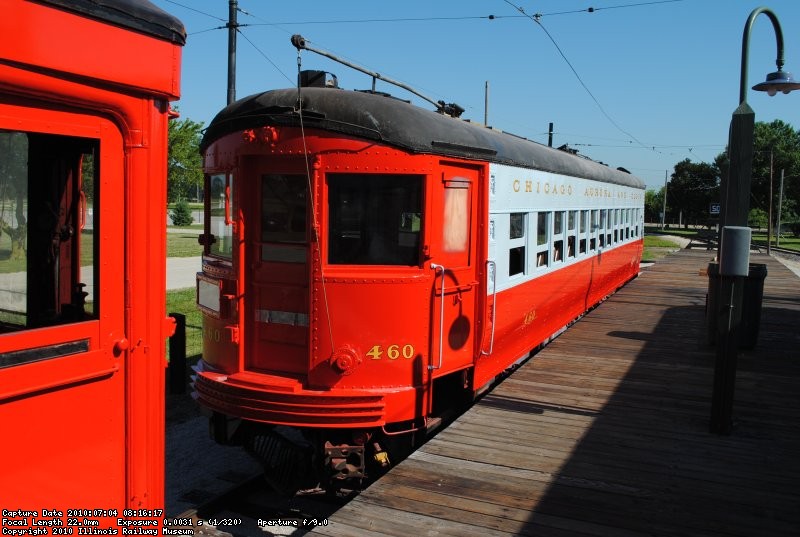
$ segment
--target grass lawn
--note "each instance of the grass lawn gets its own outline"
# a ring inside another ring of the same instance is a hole
[[[774,246],[778,246],[800,252],[800,237],[797,237],[784,233],[780,239],[778,244],[776,244],[776,238],[773,234],[771,245]],[[764,246],[767,244],[767,232],[753,232],[751,240],[754,243]]]
[[[0,233],[0,262],[0,272],[5,273],[21,272],[26,270],[26,259],[11,260],[11,240],[7,233]]]
[[[678,249],[681,247],[676,242],[667,238],[664,238],[657,236],[648,235],[644,237],[644,248],[667,248]]]
[[[673,241],[666,238],[659,237],[658,235],[645,235],[644,240],[644,250],[642,256],[642,262],[654,262],[679,249],[680,249],[680,245]]]
[[[202,255],[203,246],[198,243],[198,235],[195,233],[183,233],[167,232],[167,257],[193,257]]]
[[[190,288],[178,290],[167,291],[166,308],[167,314],[176,313],[182,314],[186,316],[186,354],[189,359],[189,363],[194,363],[202,351],[202,328],[201,315],[196,306],[196,300],[195,289]]]
[[[699,228],[691,228],[685,229],[681,227],[670,227],[663,230],[658,226],[645,226],[645,233],[655,236],[660,235],[674,235],[692,239],[702,230]],[[776,239],[773,234],[772,245],[793,250],[800,252],[800,237],[796,237],[785,232],[780,239],[780,244],[776,245]],[[767,243],[767,234],[765,230],[753,230],[752,235],[752,242],[765,247]],[[648,246],[646,241],[645,246]]]
[[[186,353],[189,364],[193,364],[202,353],[202,317],[196,305],[196,291],[193,287],[187,289],[167,290],[166,307],[167,314],[178,313],[185,315],[186,319]],[[198,242],[198,233],[185,233],[167,232],[167,257],[193,257],[201,255],[203,247]],[[171,229],[202,229],[203,226],[193,225],[182,228],[171,227]]]
[[[198,233],[178,233],[172,232],[167,234],[167,257],[193,257],[202,255],[202,246],[198,242]],[[5,273],[22,272],[26,270],[26,259],[10,260],[11,248],[11,240],[7,233],[0,233],[0,272]],[[93,264],[93,230],[83,230],[81,234],[81,266],[87,266]],[[186,229],[203,229],[198,226],[192,226]]]
[[[691,238],[697,235],[700,229],[690,228],[686,229],[681,227],[668,227],[662,230],[660,226],[649,226],[645,225],[645,234],[654,235],[662,234],[663,235],[672,235]]]

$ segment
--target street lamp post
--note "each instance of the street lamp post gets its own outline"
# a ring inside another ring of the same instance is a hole
[[[730,434],[732,427],[732,411],[738,353],[739,328],[742,317],[743,288],[745,279],[748,274],[750,231],[747,226],[753,155],[754,113],[746,101],[749,37],[755,19],[762,13],[768,16],[771,21],[775,32],[777,45],[777,71],[768,75],[766,81],[755,85],[753,89],[774,95],[779,91],[786,93],[800,88],[800,83],[795,82],[790,73],[783,71],[784,59],[783,34],[777,17],[770,9],[761,7],[752,11],[745,24],[743,36],[739,104],[732,117],[729,135],[729,170],[727,179],[722,186],[722,203],[720,219],[722,229],[718,254],[719,272],[717,311],[711,313],[717,316],[717,349],[715,365],[710,426],[711,431],[718,434]]]

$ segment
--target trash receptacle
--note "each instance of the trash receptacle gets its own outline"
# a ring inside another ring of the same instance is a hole
[[[744,282],[741,323],[739,329],[739,348],[750,349],[755,347],[760,326],[764,281],[767,275],[767,268],[765,264],[749,263],[748,275]],[[706,307],[706,317],[708,332],[708,343],[713,346],[716,342],[717,326],[717,308],[720,277],[718,263],[709,263],[707,272],[709,280]]]

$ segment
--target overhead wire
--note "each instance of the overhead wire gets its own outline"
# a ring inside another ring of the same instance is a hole
[[[271,60],[264,52],[257,47],[253,41],[246,36],[239,28],[236,28],[237,34],[241,35],[254,49],[276,69],[290,84],[296,83],[278,67],[276,63]]]
[[[527,14],[513,15],[497,15],[493,14],[485,15],[461,16],[417,17],[383,18],[355,19],[346,19],[270,22],[244,10],[238,9],[243,13],[263,21],[258,24],[251,24],[251,26],[279,26],[283,25],[340,24],[383,23],[408,22],[433,22],[442,21],[489,20],[519,18],[528,18]],[[536,13],[538,17],[583,13],[592,13],[605,10],[626,8],[668,3],[681,2],[686,0],[655,0],[655,1],[600,7],[590,7],[578,10],[548,13]]]
[[[279,27],[282,25],[321,24],[342,24],[447,21],[484,20],[527,18],[538,24],[569,68],[580,84],[598,108],[602,115],[618,130],[630,138],[629,143],[635,143],[641,148],[661,154],[660,148],[686,148],[691,153],[694,148],[711,147],[702,145],[686,146],[671,146],[655,144],[645,144],[618,124],[614,118],[608,113],[584,81],[553,36],[541,22],[542,17],[583,13],[593,13],[605,10],[641,7],[661,4],[681,2],[685,0],[657,0],[600,7],[588,7],[583,9],[557,12],[529,14],[521,7],[508,0],[503,0],[521,14],[517,15],[490,15],[468,16],[380,18],[315,21],[292,21],[272,23],[245,9],[237,6],[238,12],[263,22],[259,23],[238,24],[236,30],[251,46],[291,84],[295,82],[240,29],[245,27],[266,26],[276,27],[288,33],[288,30]],[[191,33],[190,35],[196,35],[219,29],[227,29],[228,20],[173,0],[163,0],[163,1],[226,23],[227,24]],[[630,147],[630,145],[617,146],[594,144],[576,144],[571,145],[578,146],[603,147]]]
[[[511,6],[529,18],[539,26],[550,40],[560,55],[574,75],[580,84],[596,105],[604,117],[615,127],[621,132],[632,139],[641,146],[646,148],[648,146],[640,141],[635,136],[624,129],[611,117],[583,80],[554,38],[541,22],[541,16],[528,15],[522,7],[515,4],[509,0],[504,0],[504,2]],[[652,151],[659,152],[653,146]]]
[[[164,2],[172,4],[180,7],[197,13],[227,23],[227,19],[220,17],[211,14],[195,8],[172,0],[163,0]]]
[[[625,4],[613,6],[597,7],[589,7],[583,9],[543,14],[535,14],[541,16],[547,16],[582,13],[586,12],[588,13],[592,13],[604,10],[626,8],[668,3],[681,2],[685,0],[655,0],[648,2],[642,2],[631,4]]]

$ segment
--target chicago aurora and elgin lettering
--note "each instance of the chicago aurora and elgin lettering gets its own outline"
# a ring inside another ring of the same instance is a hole
[[[515,193],[524,193],[541,194],[555,196],[573,196],[573,194],[581,195],[585,198],[600,198],[637,201],[642,197],[641,193],[635,190],[629,188],[623,187],[616,189],[612,187],[607,187],[585,186],[581,188],[577,188],[573,186],[572,182],[566,181],[546,181],[514,178],[511,183],[511,190]]]

